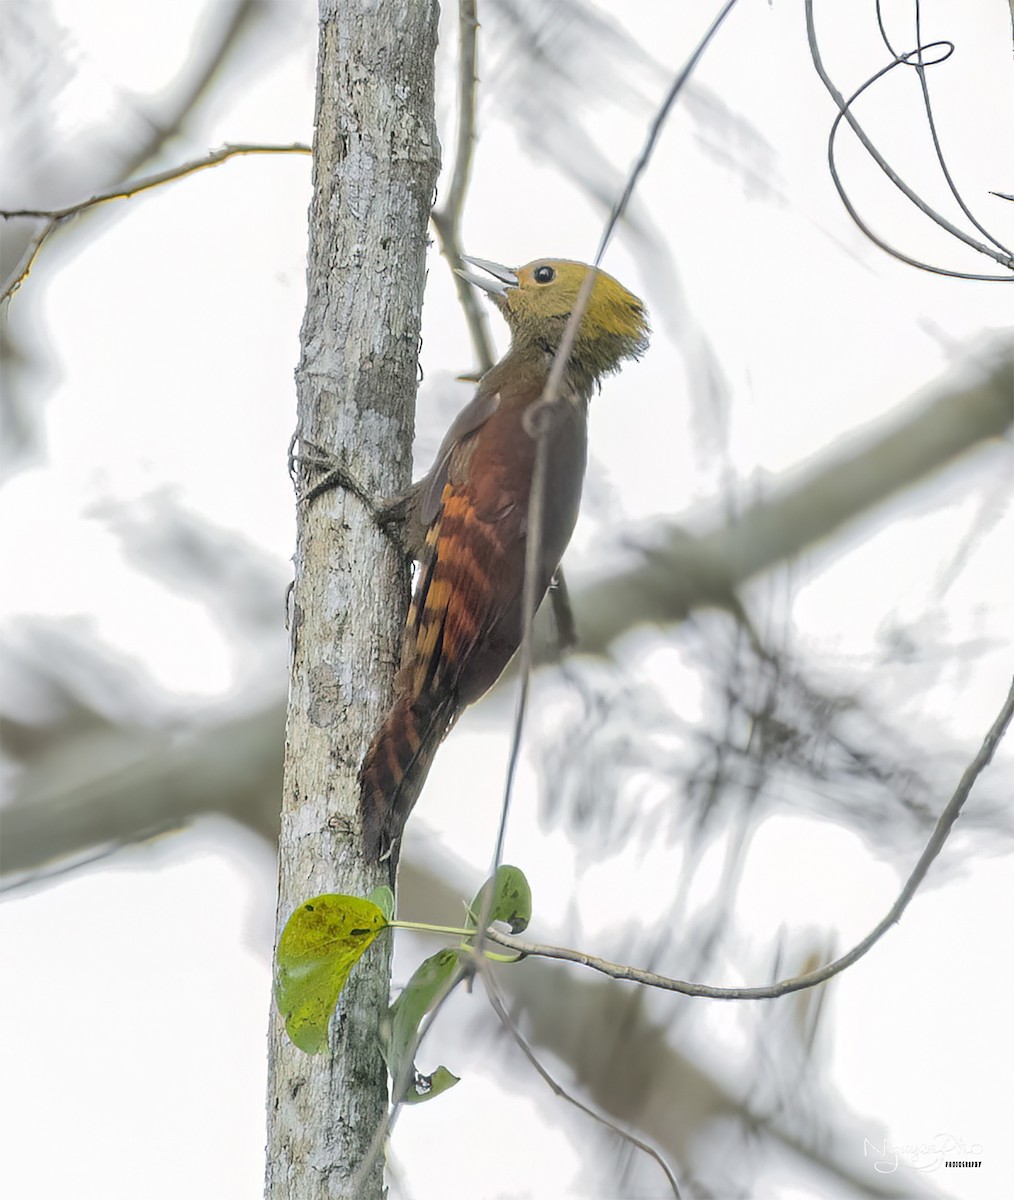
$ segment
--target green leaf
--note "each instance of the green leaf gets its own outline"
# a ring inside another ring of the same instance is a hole
[[[340,993],[353,967],[388,921],[381,908],[371,901],[351,896],[326,894],[309,899],[292,913],[279,939],[275,980],[275,997],[290,1039],[300,1049],[310,1055],[326,1050],[328,1024]]]
[[[393,919],[395,908],[395,898],[392,889],[384,884],[371,891],[368,899],[378,907],[388,921]]]
[[[403,1097],[403,1104],[418,1104],[434,1098],[456,1084],[460,1079],[443,1066],[439,1066],[430,1076],[423,1076],[416,1072],[414,1080]]]
[[[470,925],[476,926],[489,904],[488,924],[498,920],[507,923],[514,935],[526,930],[531,917],[532,902],[530,885],[520,868],[508,865],[501,865],[493,879],[485,882],[469,906]],[[487,898],[492,889],[492,902]]]
[[[420,1024],[459,967],[458,954],[452,949],[443,949],[422,962],[389,1010],[389,1027],[382,1051],[392,1078],[396,1083],[403,1078],[407,1068],[411,1081],[404,1096],[407,1103],[418,1103],[431,1098],[458,1082],[458,1078],[441,1066],[430,1076],[422,1076],[411,1062],[410,1056]]]

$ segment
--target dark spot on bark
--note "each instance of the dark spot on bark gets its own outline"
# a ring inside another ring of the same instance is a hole
[[[334,833],[339,833],[346,837],[351,831],[352,825],[349,819],[337,813],[333,813],[328,818],[326,824],[327,829]]]

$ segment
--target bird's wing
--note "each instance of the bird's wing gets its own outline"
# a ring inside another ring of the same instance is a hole
[[[514,597],[498,593],[495,580],[503,576],[507,550],[495,525],[481,519],[468,489],[448,483],[444,487],[439,516],[429,531],[423,560],[406,627],[403,664],[409,693],[415,698],[452,688],[461,669]]]
[[[429,527],[406,627],[402,664],[404,688],[415,699],[452,690],[463,668],[516,599],[515,588],[510,586],[524,553],[520,527],[522,516],[508,480],[498,471],[485,471],[479,479],[471,473],[474,434],[459,440],[447,458],[446,476],[435,517]]]
[[[472,695],[461,695],[462,689],[480,694],[490,683],[475,688],[475,678],[495,680],[515,646],[493,628],[516,599],[513,583],[523,572],[523,540],[520,532],[521,512],[511,498],[510,458],[506,467],[475,444],[486,421],[480,421],[451,447],[442,466],[443,483],[434,517],[426,530],[419,554],[419,572],[406,624],[396,703],[367,751],[360,773],[364,836],[376,856],[392,851],[421,789],[437,746]],[[473,458],[486,463],[487,469],[472,470]],[[490,432],[494,443],[499,429]]]
[[[438,516],[453,452],[490,418],[500,405],[500,392],[480,382],[474,397],[459,413],[450,427],[442,442],[433,466],[428,474],[421,482],[418,518],[424,526],[430,526]]]

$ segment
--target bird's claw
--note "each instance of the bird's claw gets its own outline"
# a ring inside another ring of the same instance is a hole
[[[288,455],[289,473],[295,483],[298,468],[308,471],[323,472],[323,478],[298,493],[298,505],[304,507],[323,494],[337,488],[354,495],[365,504],[379,525],[383,525],[382,515],[385,509],[384,501],[379,502],[347,469],[334,454],[319,445],[294,434],[290,442]],[[301,449],[296,450],[297,441]]]
[[[336,488],[356,496],[368,510],[377,526],[402,546],[404,539],[404,531],[408,516],[410,493],[390,499],[374,497],[348,470],[333,453],[312,442],[294,435],[289,448],[289,472],[296,484],[297,467],[324,473],[323,477],[303,490],[298,492],[297,504],[304,508],[320,496]],[[299,452],[295,448],[297,440],[301,446]]]

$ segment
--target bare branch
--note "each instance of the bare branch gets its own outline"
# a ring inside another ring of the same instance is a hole
[[[698,43],[690,57],[673,80],[651,124],[645,144],[629,174],[623,190],[605,226],[595,260],[596,266],[600,263],[617,224],[624,215],[639,179],[651,159],[659,135],[677,98],[725,19],[734,7],[736,0],[727,0]]]
[[[136,180],[115,185],[96,194],[90,198],[60,209],[48,210],[21,209],[15,210],[0,210],[0,217],[7,219],[30,218],[45,219],[46,223],[33,238],[25,253],[0,292],[0,302],[10,298],[29,274],[37,253],[50,234],[65,221],[97,205],[116,199],[125,199],[204,169],[216,166],[234,157],[255,154],[312,154],[311,146],[300,143],[286,145],[237,143],[225,145],[208,153],[203,159],[194,160]]]
[[[656,1149],[578,1099],[559,1084],[539,1060],[534,1051],[506,1010],[500,990],[487,963],[483,962],[481,973],[489,1002],[500,1021],[529,1063],[558,1099],[562,1099],[633,1146],[653,1159],[662,1170],[676,1200],[681,1200],[682,1195],[675,1175],[662,1156]]]
[[[0,303],[10,299],[30,272],[36,257],[43,243],[57,226],[58,222],[54,219],[50,219],[31,237],[24,250],[21,258],[12,271],[0,294]],[[1,217],[9,214],[0,213]]]
[[[217,11],[213,27],[197,37],[196,69],[187,72],[179,92],[161,112],[142,115],[149,132],[139,143],[127,147],[113,173],[118,183],[132,175],[164,147],[168,141],[182,131],[186,120],[206,94],[228,58],[267,9],[255,0],[234,0],[223,15]],[[7,278],[0,296],[0,304],[13,293],[30,271],[39,248],[52,230],[44,228],[27,240],[15,267]]]
[[[490,873],[493,877],[501,864],[514,780],[518,763],[533,661],[533,627],[538,601],[536,584],[543,529],[543,511],[548,451],[547,435],[551,424],[553,406],[559,402],[560,388],[594,284],[598,268],[614,231],[625,212],[639,178],[649,163],[659,135],[675,101],[736,0],[727,0],[698,43],[690,57],[675,77],[652,121],[644,147],[630,171],[623,190],[606,223],[591,269],[582,283],[557,350],[541,397],[525,414],[525,427],[536,443],[529,500],[525,554],[525,573],[521,615],[522,641],[516,658],[520,678],[497,837]],[[488,922],[488,912],[483,911],[479,923],[478,950],[482,945],[482,931]],[[491,891],[487,903],[493,903]]]
[[[976,780],[990,762],[1014,715],[1014,684],[1013,680],[1006,700],[976,755],[963,774],[951,798],[941,814],[924,850],[888,913],[868,935],[848,952],[820,969],[763,987],[725,988],[686,982],[634,967],[615,963],[571,949],[530,943],[492,929],[486,931],[488,939],[524,956],[549,958],[576,963],[611,977],[695,997],[726,1000],[752,1000],[776,998],[824,983],[862,958],[901,917],[946,841]]]
[[[462,249],[460,239],[460,224],[469,180],[476,137],[476,49],[478,25],[475,0],[459,0],[459,63],[457,129],[455,156],[447,199],[441,209],[433,208],[431,220],[439,238],[441,251],[453,272],[462,265]],[[492,346],[486,312],[474,288],[455,272],[454,277],[458,300],[464,312],[477,361],[479,374],[485,374],[493,364]]]

